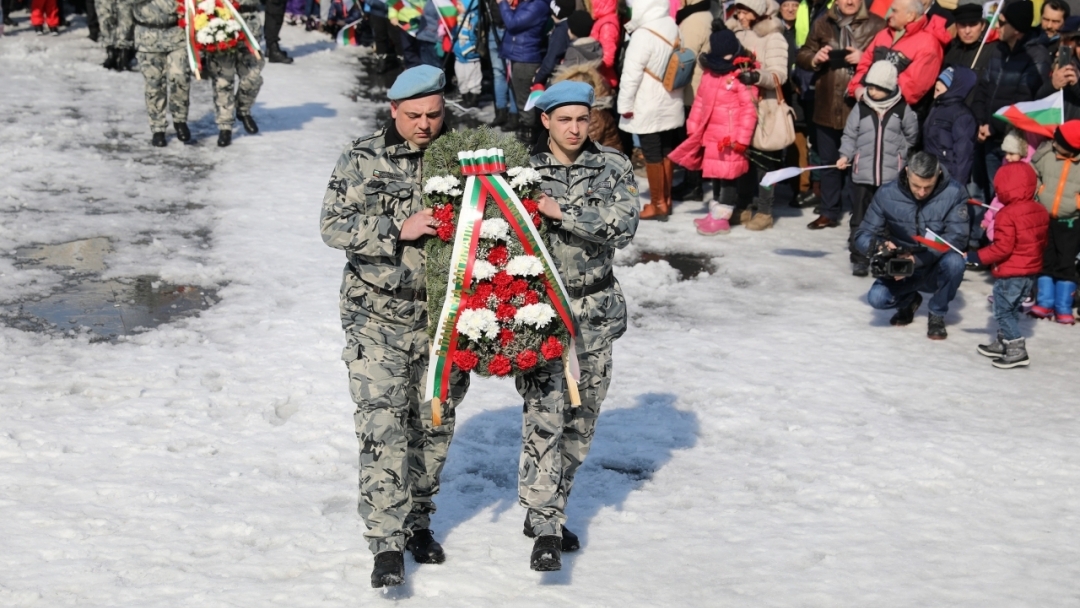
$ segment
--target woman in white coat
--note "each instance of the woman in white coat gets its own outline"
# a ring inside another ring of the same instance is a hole
[[[777,97],[777,86],[782,85],[787,81],[789,71],[787,42],[783,35],[784,25],[778,16],[779,6],[774,0],[737,0],[733,17],[726,22],[726,26],[734,33],[744,48],[753,53],[758,64],[750,83],[757,86],[762,97],[773,99]],[[747,150],[751,167],[738,182],[740,205],[746,207],[738,214],[739,222],[751,230],[763,230],[773,226],[772,207],[774,193],[771,188],[760,188],[758,184],[765,173],[781,167],[784,151],[768,152],[751,148]]]
[[[666,220],[671,210],[671,195],[673,164],[666,157],[678,144],[678,132],[684,123],[683,90],[667,91],[659,79],[663,77],[679,31],[674,19],[670,15],[670,4],[668,0],[633,0],[633,18],[625,25],[630,37],[624,56],[617,107],[621,116],[619,128],[630,133],[638,134],[645,159],[650,192],[650,202],[641,210],[640,219]]]

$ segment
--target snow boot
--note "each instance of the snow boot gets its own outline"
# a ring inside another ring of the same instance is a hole
[[[174,122],[173,124],[178,140],[185,143],[191,141],[191,135],[190,130],[186,122]]]
[[[981,344],[977,346],[977,352],[982,355],[988,357],[995,358],[1003,356],[1005,353],[1005,349],[1002,330],[998,330],[995,340],[989,344]]]
[[[238,116],[245,130],[249,134],[255,134],[259,132],[259,127],[250,114],[242,114]]]
[[[740,213],[738,217],[738,224],[744,225],[750,222],[753,216],[753,211],[748,208],[744,208]]]
[[[276,43],[268,43],[267,56],[270,63],[292,64],[294,60],[290,57],[280,48],[279,44],[275,42]]]
[[[646,167],[650,201],[644,205],[639,215],[640,220],[656,220],[667,221],[667,214],[662,206],[664,198],[663,191],[664,186],[663,163],[647,163]]]
[[[761,231],[773,227],[773,218],[771,214],[762,213],[754,213],[749,221],[744,224],[744,226],[747,230],[756,231]]]
[[[1021,337],[1014,340],[1004,341],[1005,351],[1004,355],[991,361],[993,366],[1002,369],[1007,369],[1022,366],[1028,366],[1030,362],[1028,355],[1026,351],[1025,339]]]
[[[530,563],[531,570],[545,572],[561,570],[561,539],[553,535],[544,535],[536,538],[531,554]]]
[[[218,147],[228,147],[231,143],[232,131],[228,129],[224,129],[219,131],[219,136],[217,142]]]
[[[167,145],[166,136],[164,132],[155,132],[152,134],[151,145],[154,147],[164,147]]]
[[[504,132],[513,132],[518,129],[519,121],[519,113],[509,113],[506,122],[499,127]]]
[[[915,313],[921,304],[922,300],[922,295],[917,292],[913,294],[913,298],[907,306],[898,308],[898,311],[890,318],[890,325],[897,326],[905,326],[909,324],[913,321]]]
[[[1072,325],[1076,322],[1073,313],[1073,305],[1074,295],[1077,285],[1075,282],[1065,281],[1058,281],[1055,285],[1055,301],[1054,305],[1055,313],[1055,321],[1061,324]]]
[[[374,567],[371,577],[371,583],[373,588],[379,588],[399,585],[403,584],[405,578],[403,553],[400,551],[384,551],[376,555],[374,559]]]
[[[699,234],[707,236],[712,236],[718,234],[727,234],[730,230],[729,219],[734,209],[731,205],[720,204],[716,199],[709,202],[709,211],[704,217],[693,220]]]
[[[1044,319],[1051,318],[1054,313],[1054,307],[1056,295],[1055,290],[1055,283],[1053,278],[1044,274],[1038,278],[1037,285],[1036,304],[1030,308],[1029,314],[1037,318]]]
[[[702,171],[686,171],[684,174],[684,179],[677,188],[672,188],[671,196],[673,200],[685,201],[687,200],[694,201],[703,200],[704,196],[702,185]]]
[[[107,56],[102,65],[102,67],[108,70],[114,70],[119,60],[119,53],[117,47],[106,47]]]
[[[943,316],[935,315],[930,312],[928,319],[928,324],[927,337],[932,340],[943,340],[947,338],[947,333]]]
[[[504,108],[495,108],[494,118],[490,125],[492,127],[498,127],[506,123],[508,119],[509,115],[508,109]]]
[[[564,526],[562,528],[562,538],[561,549],[563,553],[567,553],[577,551],[580,547],[580,542],[578,536]],[[526,517],[523,528],[523,534],[529,538],[535,538],[536,536],[529,522],[528,514]]]
[[[406,545],[406,549],[410,551],[417,563],[426,564],[442,564],[445,560],[445,553],[442,547],[433,537],[433,533],[429,529],[415,530]]]

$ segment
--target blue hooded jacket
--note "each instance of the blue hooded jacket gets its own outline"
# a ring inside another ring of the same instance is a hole
[[[524,63],[540,63],[544,58],[545,38],[544,34],[550,11],[548,3],[543,0],[522,0],[515,9],[511,9],[508,2],[499,2],[499,10],[506,27],[499,55],[504,59]]]
[[[918,201],[910,190],[906,170],[901,172],[899,179],[887,183],[877,190],[862,222],[855,233],[854,250],[869,257],[879,242],[888,240],[899,246],[913,248],[920,245],[913,239],[915,235],[924,236],[927,227],[963,252],[967,249],[969,230],[967,203],[968,196],[966,188],[951,178],[943,168],[935,189],[924,201]],[[917,268],[932,266],[943,254],[930,248],[915,254]]]
[[[935,99],[924,123],[923,130],[924,151],[934,155],[956,181],[965,185],[969,182],[972,170],[977,132],[977,123],[973,114],[964,101],[977,83],[977,75],[971,69],[961,66],[954,66],[952,83],[946,92]]]

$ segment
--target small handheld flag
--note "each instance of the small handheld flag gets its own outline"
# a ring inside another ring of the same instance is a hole
[[[941,253],[946,253],[951,249],[964,257],[964,253],[927,227],[925,232],[925,236],[914,235],[914,239],[918,242]]]

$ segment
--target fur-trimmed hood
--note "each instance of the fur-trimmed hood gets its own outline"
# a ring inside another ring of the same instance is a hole
[[[773,33],[779,33],[782,35],[785,30],[784,22],[778,17],[779,5],[775,0],[767,0],[766,16],[760,19],[753,25],[751,29],[753,33],[762,38]],[[733,32],[737,33],[745,30],[737,19],[733,17],[725,22],[726,27]]]
[[[569,66],[561,66],[553,73],[552,84],[566,80],[585,82],[593,87],[595,95],[594,108],[601,109],[607,109],[613,106],[612,90],[598,70],[602,62],[597,61]]]

